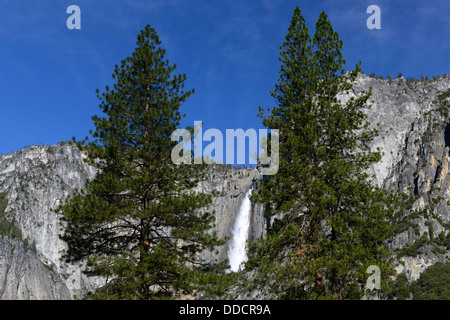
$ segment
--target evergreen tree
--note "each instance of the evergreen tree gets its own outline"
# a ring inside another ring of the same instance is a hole
[[[76,192],[59,207],[66,224],[62,238],[69,245],[65,257],[69,261],[87,261],[86,274],[104,277],[109,283],[90,297],[106,299],[150,299],[169,298],[184,294],[191,294],[205,286],[219,265],[209,264],[199,259],[199,253],[206,249],[211,250],[221,243],[211,231],[214,214],[200,209],[211,203],[212,195],[198,192],[193,189],[204,179],[205,167],[200,165],[175,165],[171,159],[171,151],[178,142],[171,141],[171,135],[177,128],[182,117],[178,107],[195,91],[183,91],[186,75],[172,75],[176,67],[165,60],[165,52],[155,30],[147,25],[137,37],[137,49],[116,68],[112,76],[116,82],[111,90],[108,86],[102,95],[97,91],[103,116],[94,116],[95,129],[92,140],[87,139],[77,144],[88,156],[88,163],[99,169],[96,177],[87,183],[84,189]]]
[[[360,69],[359,63],[354,71],[345,73],[343,69],[342,43],[324,12],[320,14],[313,39],[309,38],[309,32],[300,9],[296,7],[286,38],[280,50],[281,67],[279,80],[272,95],[277,105],[266,113],[260,108],[264,127],[280,129],[280,164],[278,173],[265,179],[252,199],[266,205],[266,214],[274,220],[265,239],[250,244],[247,268],[256,272],[249,289],[267,290],[278,298],[294,299],[317,298],[329,298],[340,299],[361,297],[367,276],[366,271],[369,265],[378,265],[385,277],[393,271],[388,267],[389,254],[384,244],[391,231],[389,218],[395,214],[396,207],[389,204],[395,197],[375,186],[366,170],[374,163],[380,160],[380,153],[370,151],[369,143],[377,134],[377,129],[370,129],[363,109],[372,92],[350,99],[345,103],[338,101],[338,93],[350,91]]]
[[[414,300],[450,300],[450,263],[437,262],[437,263],[430,267],[424,272],[421,274],[420,278],[412,283],[408,289],[404,290],[410,289]]]

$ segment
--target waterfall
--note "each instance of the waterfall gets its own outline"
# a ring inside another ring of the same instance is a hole
[[[232,232],[232,236],[229,243],[228,251],[228,255],[230,266],[230,271],[236,272],[240,270],[241,264],[247,260],[247,243],[249,231],[250,221],[251,205],[250,196],[252,191],[252,187],[245,195],[235,222]]]

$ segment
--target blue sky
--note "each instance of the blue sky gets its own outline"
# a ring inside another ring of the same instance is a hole
[[[161,39],[170,62],[178,65],[177,72],[187,74],[187,89],[195,88],[196,92],[181,108],[188,115],[183,124],[192,126],[195,119],[203,121],[205,128],[230,129],[262,128],[261,121],[257,116],[258,106],[271,107],[274,102],[269,93],[277,81],[279,66],[279,48],[283,41],[295,6],[300,6],[312,33],[320,11],[326,11],[334,27],[344,42],[344,57],[350,70],[360,59],[366,74],[372,73],[395,76],[398,71],[406,77],[450,73],[450,2],[446,0],[302,0],[120,0],[0,0],[0,153],[5,154],[33,144],[54,144],[74,137],[83,139],[93,127],[91,116],[101,113],[95,91],[113,83],[111,77],[114,66],[133,52],[137,34],[148,24],[155,28]],[[66,27],[67,7],[74,4],[81,8],[81,30],[70,30]],[[370,30],[366,27],[367,7],[374,4],[381,8],[381,30]]]

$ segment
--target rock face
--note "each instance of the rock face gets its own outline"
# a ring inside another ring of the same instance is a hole
[[[373,148],[381,147],[384,154],[381,162],[370,168],[375,176],[375,184],[396,191],[405,192],[413,197],[413,205],[407,213],[407,222],[389,245],[392,251],[398,254],[396,266],[397,272],[404,272],[411,281],[417,279],[424,270],[438,261],[449,261],[449,252],[444,240],[449,237],[450,221],[450,178],[448,174],[450,159],[450,126],[447,94],[450,87],[450,76],[425,82],[408,82],[403,79],[387,80],[374,79],[361,74],[357,79],[352,91],[341,95],[340,99],[345,100],[373,89],[367,112],[371,125],[379,125],[380,134],[373,143]],[[61,144],[53,146],[35,146],[0,157],[0,235],[0,293],[0,299],[67,299],[83,297],[87,292],[102,285],[102,280],[86,277],[82,272],[83,266],[67,264],[61,259],[66,245],[59,238],[62,229],[59,216],[52,211],[61,201],[76,189],[82,188],[86,180],[94,178],[96,171],[83,162],[83,154],[72,144]],[[261,180],[257,169],[228,168],[220,165],[211,166],[207,180],[197,188],[208,192],[214,190],[220,193],[206,210],[214,211],[216,216],[216,232],[220,238],[229,237],[246,192]],[[261,205],[252,204],[249,240],[264,237],[267,224]],[[227,258],[227,243],[215,252],[205,252],[202,257],[206,260]]]
[[[21,239],[28,244],[31,249],[26,253],[41,261],[58,276],[70,292],[70,296],[66,295],[54,298],[81,297],[97,283],[91,279],[87,279],[81,272],[81,265],[66,265],[61,258],[66,245],[59,238],[61,225],[59,216],[52,211],[58,204],[74,190],[83,187],[85,180],[95,177],[95,171],[83,163],[83,155],[73,146],[68,144],[45,147],[36,146],[0,157],[0,192],[6,195],[7,205],[4,214],[5,218],[14,221],[15,225],[21,232]],[[28,296],[36,296],[43,288],[30,286]],[[9,300],[20,297],[8,296]],[[9,249],[0,247],[0,251]]]
[[[230,237],[235,221],[246,193],[253,185],[257,184],[261,177],[256,169],[249,169],[229,168],[218,165],[212,167],[208,174],[208,178],[198,188],[208,193],[216,190],[220,194],[214,199],[212,204],[204,210],[215,211],[216,221],[216,228],[217,236],[221,239],[225,239]],[[255,240],[264,236],[266,226],[264,218],[264,213],[263,208],[259,205],[253,204],[251,211],[251,222],[249,233],[249,240]],[[226,244],[218,248],[216,253],[209,252],[204,254],[204,259],[209,260],[216,259],[220,261],[227,259],[228,242]]]
[[[370,78],[360,75],[353,91],[349,96],[355,96],[372,88],[373,92],[370,107],[367,112],[369,121],[373,124],[379,124],[380,135],[374,141],[373,148],[380,147],[384,154],[381,162],[371,168],[376,178],[374,182],[384,188],[410,195],[413,204],[406,214],[398,235],[388,245],[397,255],[396,269],[398,273],[404,272],[410,281],[417,280],[422,272],[437,262],[448,262],[450,258],[448,240],[445,245],[445,238],[449,239],[450,223],[450,176],[448,172],[450,157],[450,135],[449,102],[447,96],[450,91],[450,76],[439,78],[424,82],[407,82],[402,78],[389,81]]]
[[[33,251],[25,249],[21,241],[0,236],[0,299],[5,300],[17,299],[24,300],[50,300],[71,299],[70,293],[67,287],[58,275],[41,261]]]
[[[372,95],[369,101],[367,111],[368,119],[372,126],[378,126],[379,136],[374,139],[372,146],[373,150],[380,147],[384,154],[381,161],[373,166],[372,170],[375,174],[376,178],[376,184],[383,186],[393,167],[402,159],[407,136],[412,134],[413,131],[415,136],[422,136],[427,128],[423,125],[419,126],[413,124],[419,121],[423,122],[423,118],[437,107],[436,102],[437,97],[440,93],[449,89],[450,83],[450,77],[440,78],[439,80],[427,82],[408,83],[402,78],[391,80],[385,80],[370,78],[360,73],[351,93],[341,95],[344,101],[350,98],[366,93],[372,88]]]

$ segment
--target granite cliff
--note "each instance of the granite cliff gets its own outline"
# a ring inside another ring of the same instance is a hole
[[[407,213],[404,225],[400,226],[398,234],[388,245],[397,256],[395,267],[398,272],[404,272],[410,281],[417,279],[424,270],[439,261],[447,262],[449,258],[450,216],[450,178],[448,174],[450,159],[450,123],[447,97],[450,91],[450,77],[437,78],[426,82],[408,81],[402,78],[391,80],[374,79],[360,74],[351,92],[342,94],[340,98],[344,100],[368,91],[371,87],[373,94],[366,112],[372,125],[379,125],[380,135],[373,143],[373,148],[380,147],[384,154],[381,162],[369,169],[375,174],[374,183],[382,187],[411,194],[413,205]],[[84,155],[73,145],[63,143],[53,146],[35,146],[5,155],[0,156],[0,247],[0,299],[63,299],[80,298],[90,290],[102,285],[101,279],[89,278],[82,273],[83,264],[74,265],[63,262],[61,258],[66,246],[59,238],[62,228],[59,216],[51,210],[75,189],[82,188],[86,180],[95,177],[95,170],[83,162]],[[228,168],[221,165],[211,166],[208,179],[197,188],[207,191],[215,190],[220,193],[208,210],[214,210],[216,215],[216,231],[220,237],[228,237],[246,192],[262,178],[257,169]],[[251,214],[250,239],[263,238],[267,223],[262,206],[253,205]],[[224,245],[216,251],[203,254],[204,259],[226,259],[228,248]]]
[[[60,299],[81,298],[89,291],[104,284],[101,279],[89,278],[82,273],[83,264],[66,264],[62,259],[66,245],[59,237],[63,227],[60,216],[53,212],[57,205],[74,190],[82,188],[86,180],[91,179],[95,176],[96,170],[83,162],[84,155],[73,144],[62,144],[51,146],[35,146],[0,157],[0,232],[5,235],[0,239],[0,299]],[[214,211],[216,216],[216,231],[219,237],[225,238],[229,237],[235,219],[246,192],[259,178],[257,170],[234,168],[221,165],[213,165],[205,182],[199,185],[198,189],[207,192],[214,190],[219,192],[213,203],[204,210]],[[253,204],[252,217],[253,223],[250,230],[249,239],[255,239],[263,236],[265,223],[262,207]],[[206,260],[218,259],[222,260],[227,258],[227,243],[213,252],[205,252],[202,258]],[[34,277],[35,281],[28,281]]]

